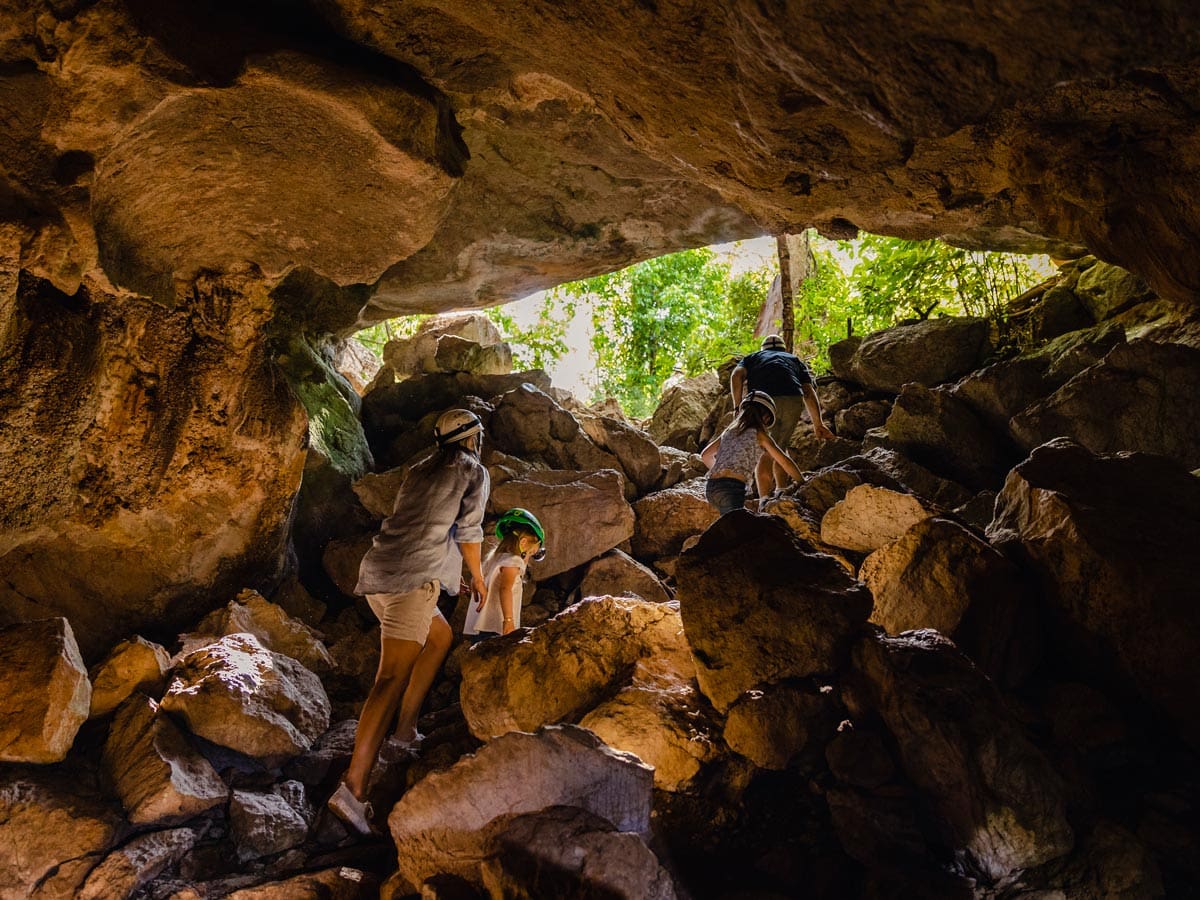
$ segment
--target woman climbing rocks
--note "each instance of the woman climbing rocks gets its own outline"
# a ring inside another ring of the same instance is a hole
[[[361,564],[356,593],[365,595],[381,626],[381,656],[376,678],[359,717],[351,763],[327,805],[338,817],[364,835],[372,832],[372,811],[365,799],[367,782],[385,734],[398,706],[402,706],[397,736],[401,742],[413,740],[419,708],[450,645],[451,631],[436,605],[442,584],[458,586],[464,560],[470,573],[473,600],[486,590],[481,567],[482,522],[490,486],[489,474],[479,459],[483,430],[482,421],[469,410],[457,409],[444,413],[434,426],[438,450],[413,468],[397,494],[392,514],[385,520]]]

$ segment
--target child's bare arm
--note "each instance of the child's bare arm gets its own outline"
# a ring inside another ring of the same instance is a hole
[[[771,436],[765,431],[758,431],[758,443],[785,471],[795,482],[800,480],[801,474],[798,468],[785,451],[781,449]]]
[[[715,463],[716,454],[721,442],[720,436],[712,440],[708,445],[704,447],[700,454],[702,460],[708,469],[711,469]]]
[[[519,573],[519,568],[508,566],[502,566],[497,576],[497,585],[503,620],[500,634],[506,634],[515,629],[514,610],[514,586]]]

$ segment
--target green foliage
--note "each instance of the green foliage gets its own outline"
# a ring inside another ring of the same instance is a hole
[[[655,258],[619,271],[559,286],[551,296],[588,302],[593,324],[592,348],[596,356],[601,395],[615,396],[629,414],[640,417],[650,415],[659,400],[663,383],[679,365],[689,376],[712,368],[729,355],[740,354],[754,348],[753,327],[771,279],[768,272],[751,273],[732,280],[729,265],[716,261],[713,251],[702,248]]]
[[[567,328],[576,311],[575,303],[568,298],[558,299],[551,293],[547,293],[538,312],[537,323],[524,328],[500,306],[488,308],[485,312],[497,326],[506,341],[512,346],[515,370],[545,369],[569,350],[565,340]]]
[[[383,348],[389,340],[407,338],[414,335],[423,321],[430,316],[422,314],[400,317],[381,322],[355,333],[354,337],[381,359],[383,358]]]
[[[810,342],[811,363],[818,372],[828,370],[828,346],[851,333],[866,334],[911,318],[925,319],[933,315],[971,315],[989,317],[1003,325],[1004,303],[1041,280],[1027,258],[1009,254],[963,250],[936,240],[914,242],[863,233],[854,241],[830,242],[810,235],[814,273],[795,292],[794,305],[798,337]]]

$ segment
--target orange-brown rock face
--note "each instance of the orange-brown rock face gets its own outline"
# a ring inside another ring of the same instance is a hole
[[[263,326],[271,307],[264,290],[236,277],[206,279],[178,299],[175,309],[119,293],[91,280],[74,297],[61,294],[45,283],[26,277],[0,296],[0,492],[0,621],[20,621],[59,614],[70,619],[85,657],[94,657],[135,630],[168,635],[245,584],[277,569],[303,461],[304,421],[298,402],[267,359]]]

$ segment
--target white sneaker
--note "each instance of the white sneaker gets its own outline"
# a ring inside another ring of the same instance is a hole
[[[344,782],[339,782],[338,787],[328,801],[327,806],[337,817],[363,835],[370,835],[376,833],[370,821],[373,817],[373,810],[369,802],[359,800],[352,792]]]
[[[418,731],[414,731],[414,736],[409,740],[404,740],[393,737],[391,740],[399,747],[403,749],[415,749],[426,737]]]

